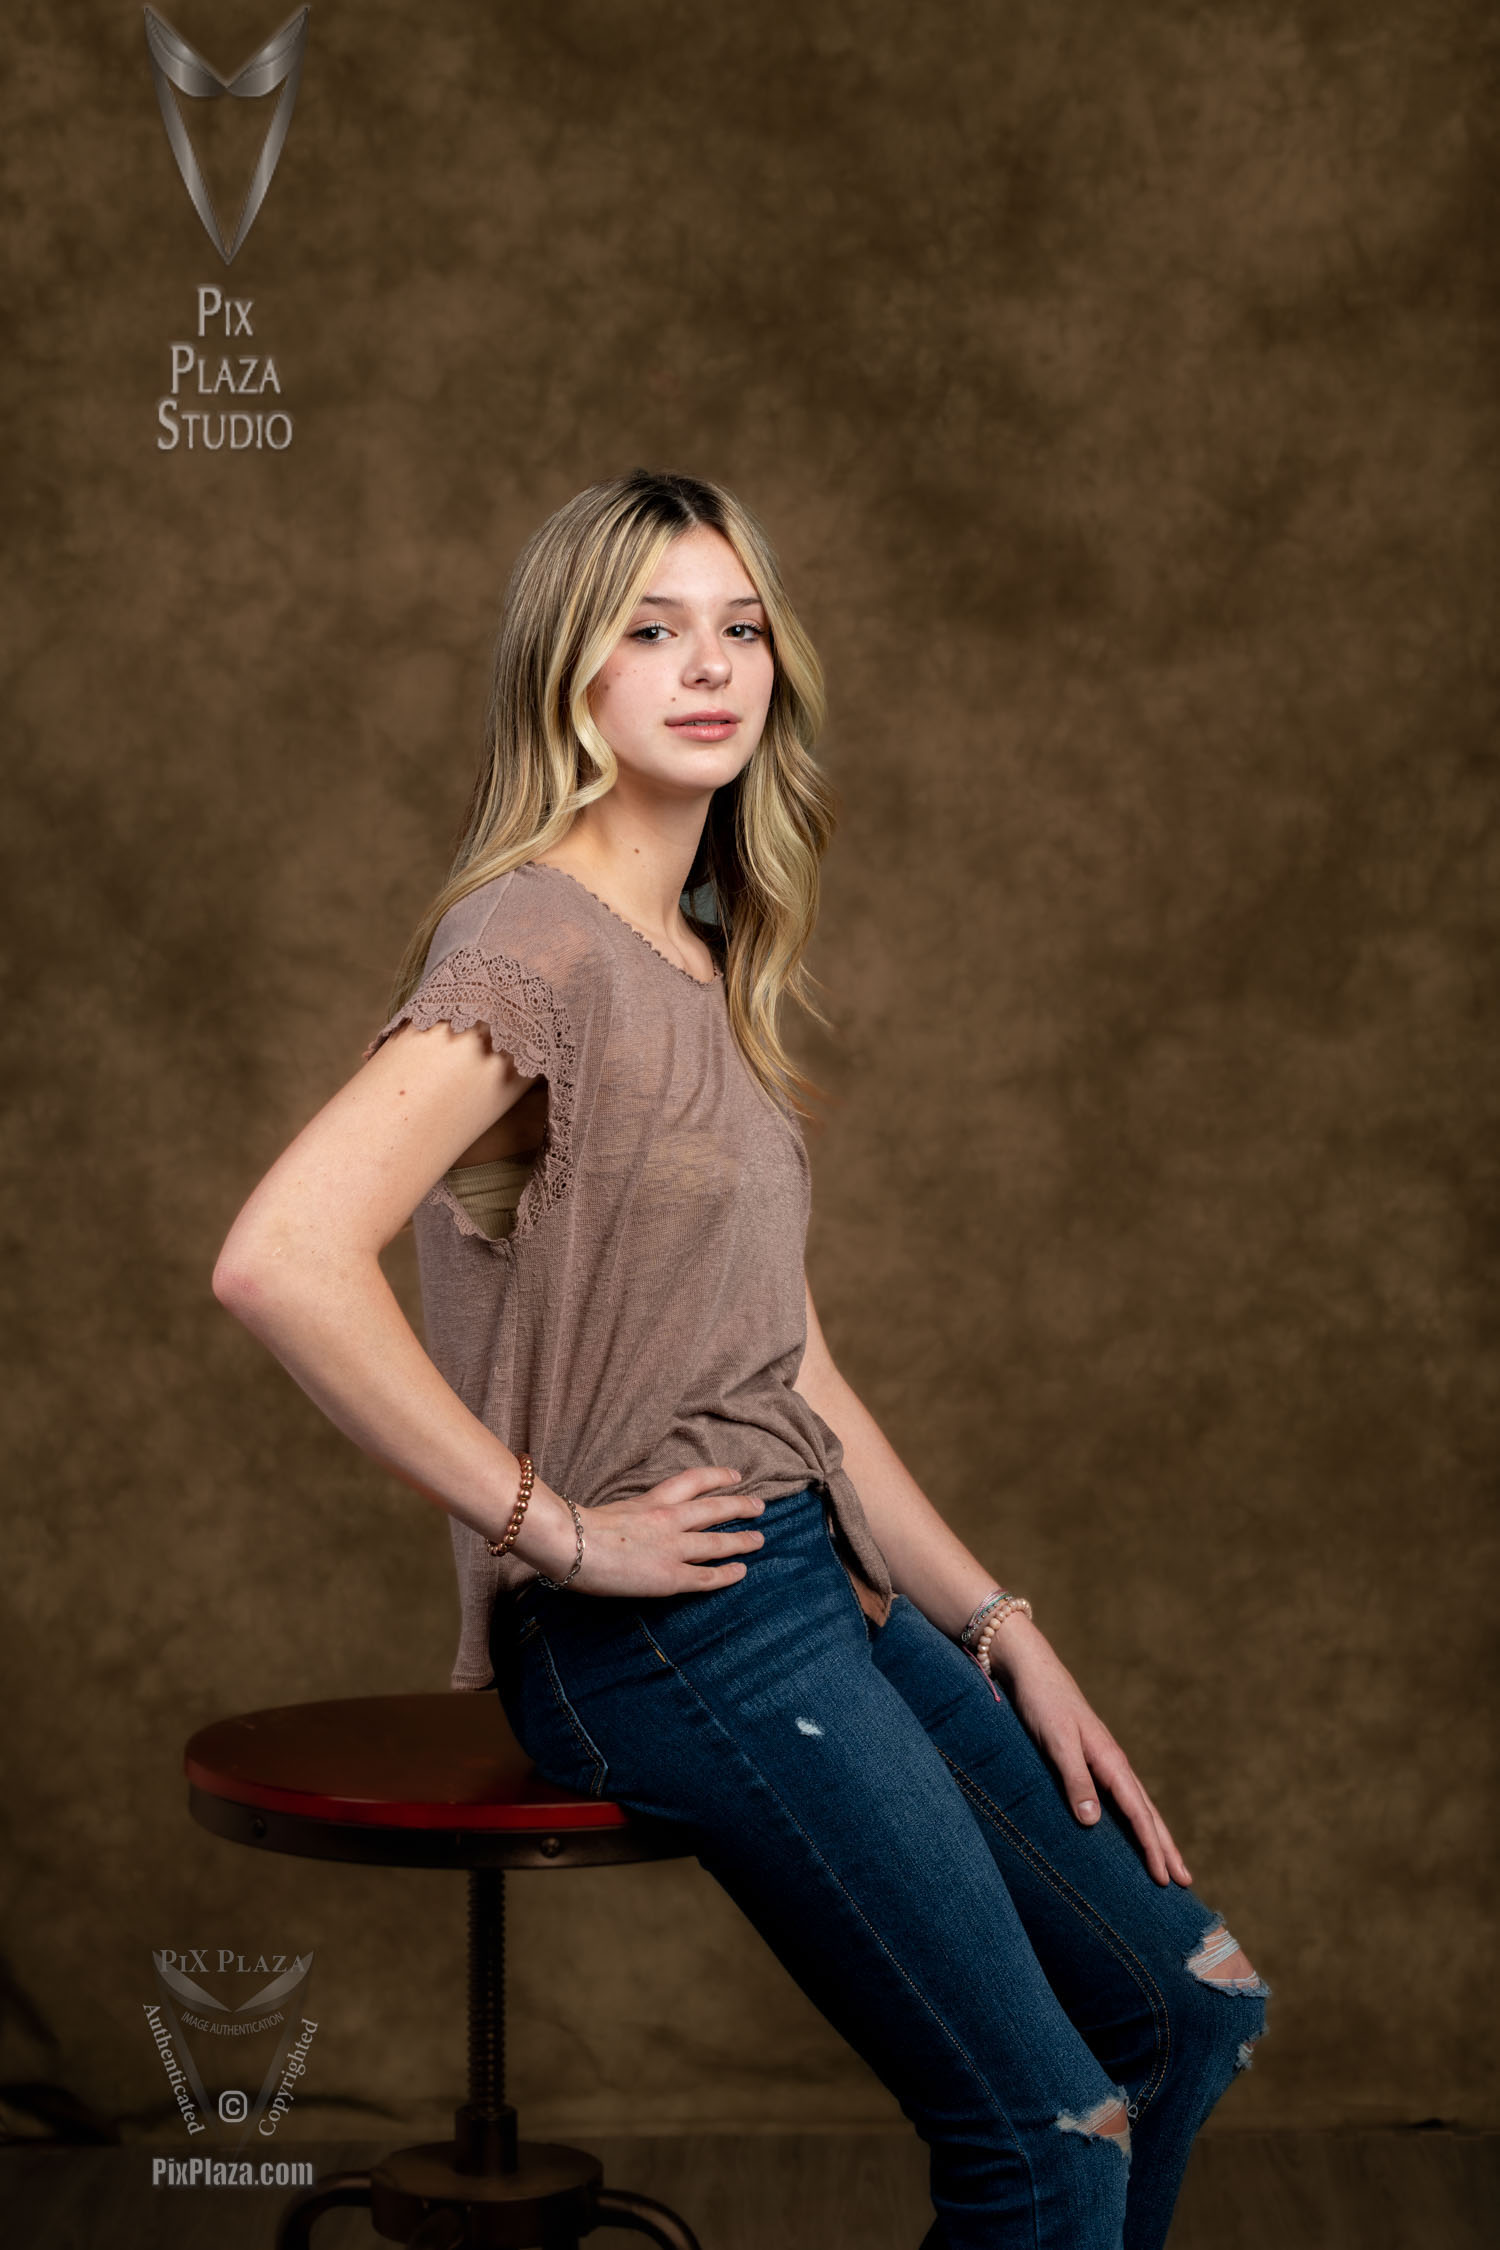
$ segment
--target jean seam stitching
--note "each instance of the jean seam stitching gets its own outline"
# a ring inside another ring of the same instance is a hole
[[[927,2014],[958,2053],[995,2107],[1027,2172],[1035,2221],[1037,2191],[1029,2157],[1005,2106],[972,2053],[901,1961],[897,1958],[780,1793],[758,1765],[742,1749],[737,1754],[746,1759],[826,1875],[842,1895],[850,1909]],[[727,1731],[701,1692],[656,1640],[643,1617],[637,1616],[637,1625],[649,1645],[698,1704],[718,1732]]]
[[[1171,2049],[1170,2013],[1157,1982],[1131,1946],[1077,1890],[1050,1863],[973,1778],[949,1756],[941,1752],[962,1789],[982,1815],[1004,1831],[1017,1849],[1081,1917],[1095,1924],[1110,1948],[1133,1963],[1152,2013],[1153,2029],[1159,2060],[1136,2101],[1137,2117],[1149,2107],[1165,2077]]]
[[[539,1627],[534,1637],[545,1662],[556,1703],[567,1720],[585,1755],[590,1761],[594,1771],[589,1793],[597,1798],[602,1795],[603,1784],[608,1772],[607,1762],[584,1728],[565,1691],[545,1634]]]

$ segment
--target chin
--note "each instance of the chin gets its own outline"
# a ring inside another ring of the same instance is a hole
[[[735,779],[753,755],[753,749],[743,750],[735,739],[719,744],[686,744],[663,757],[658,749],[650,756],[637,759],[616,752],[622,770],[629,770],[642,781],[698,791],[715,789]]]

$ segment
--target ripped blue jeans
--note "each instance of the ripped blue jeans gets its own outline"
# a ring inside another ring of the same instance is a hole
[[[1195,2134],[1265,2029],[1266,1983],[1217,1969],[1237,1942],[1192,1889],[1153,1881],[1133,1833],[1105,1796],[1096,1825],[1082,1827],[1011,1701],[909,1600],[898,1596],[883,1627],[862,1612],[833,1542],[823,1486],[810,1485],[732,1523],[764,1532],[743,1579],[712,1592],[653,1598],[588,1596],[527,1584],[497,1604],[490,1638],[498,1692],[512,1728],[547,1780],[692,1827],[694,1850],[809,1997],[889,2089],[928,2147],[935,2221],[924,2250],[1160,2250]]]

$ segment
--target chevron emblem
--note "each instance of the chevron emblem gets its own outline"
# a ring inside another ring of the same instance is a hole
[[[188,194],[208,234],[226,264],[231,263],[261,208],[286,139],[297,94],[311,6],[300,7],[230,79],[226,80],[150,5],[143,8],[148,52],[167,138]],[[195,99],[254,99],[281,87],[233,234],[226,240],[182,116],[170,88]]]

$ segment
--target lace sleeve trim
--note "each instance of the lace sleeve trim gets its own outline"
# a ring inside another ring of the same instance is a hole
[[[541,1155],[523,1191],[509,1235],[487,1236],[443,1179],[423,1199],[445,1210],[459,1233],[473,1237],[495,1255],[508,1258],[569,1191],[573,1169],[572,1134],[576,1093],[577,1051],[567,1013],[550,984],[514,958],[469,945],[451,951],[431,971],[363,1051],[367,1062],[394,1031],[407,1022],[420,1031],[445,1022],[457,1031],[483,1026],[492,1050],[509,1054],[523,1077],[545,1077],[549,1087],[547,1128]]]

